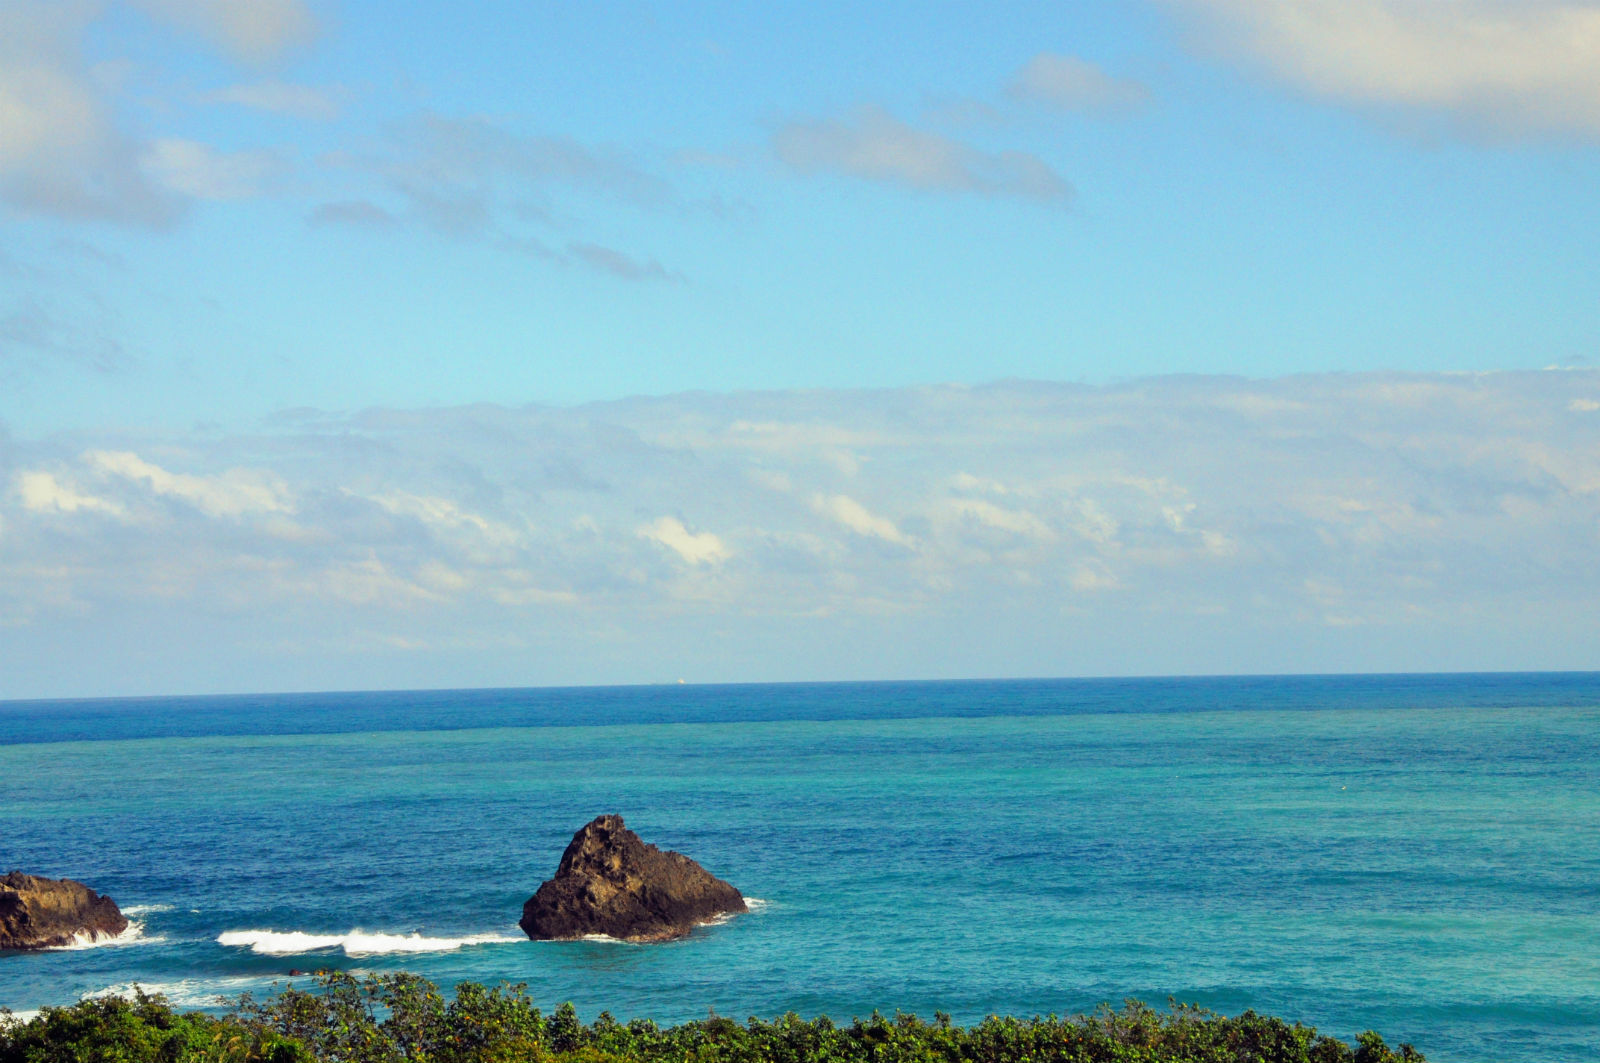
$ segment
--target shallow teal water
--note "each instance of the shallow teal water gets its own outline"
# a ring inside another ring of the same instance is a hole
[[[245,710],[204,700],[92,706],[102,740],[48,741],[52,717],[77,734],[88,708],[72,703],[0,706],[0,836],[0,863],[85,880],[139,911],[145,937],[127,945],[0,957],[0,1005],[27,1010],[138,981],[190,1004],[269,985],[292,968],[411,969],[437,980],[524,981],[541,1002],[669,1021],[718,1014],[947,1012],[966,1022],[988,1013],[1071,1013],[1128,997],[1281,1013],[1347,1038],[1368,1027],[1417,1044],[1432,1060],[1590,1059],[1600,1031],[1600,678],[1570,676],[1415,680],[1169,681],[1167,685],[965,684],[709,689],[644,709],[621,691],[615,718],[658,719],[685,704],[724,721],[561,726],[559,696],[503,691],[491,706],[464,694],[455,715],[438,695],[370,695],[358,710],[315,712],[315,700]],[[572,831],[600,811],[619,811],[647,839],[688,853],[766,906],[667,946],[526,942],[514,928],[522,902],[552,869]],[[356,931],[435,938],[435,951],[352,955],[338,944],[273,955],[216,940],[229,931],[303,932],[342,938]],[[286,730],[320,719],[322,733],[265,734],[274,714]],[[344,725],[452,728],[339,731]],[[441,950],[473,935],[506,939]]]

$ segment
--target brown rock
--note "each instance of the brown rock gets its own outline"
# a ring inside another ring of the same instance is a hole
[[[120,935],[130,925],[112,900],[73,880],[53,880],[13,871],[0,878],[0,949],[32,950],[73,945],[81,935],[93,940]]]
[[[685,936],[695,926],[720,914],[748,911],[744,898],[734,886],[709,874],[691,858],[643,842],[617,815],[602,815],[578,831],[564,852],[555,876],[542,884],[524,906],[520,927],[533,939],[573,939],[597,933],[632,941],[662,941]]]

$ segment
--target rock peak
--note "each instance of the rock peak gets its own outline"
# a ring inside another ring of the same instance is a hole
[[[531,939],[569,939],[597,933],[633,941],[659,941],[684,936],[696,925],[723,913],[748,911],[744,899],[736,888],[710,874],[689,857],[648,844],[625,826],[622,816],[606,813],[580,828],[564,851],[554,877],[542,884],[525,905],[520,925]]]

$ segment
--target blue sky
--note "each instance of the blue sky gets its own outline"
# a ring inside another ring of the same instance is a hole
[[[1558,368],[1533,406],[1496,399],[1484,416],[1549,411],[1551,422],[1485,422],[1481,431],[1568,458],[1557,570],[1593,575],[1593,367],[1600,335],[1600,3],[1550,0],[1167,0],[1033,4],[383,4],[328,0],[0,0],[0,561],[13,587],[5,641],[56,661],[64,679],[18,681],[13,693],[383,684],[367,665],[284,667],[267,611],[288,586],[313,587],[364,558],[404,580],[448,559],[377,532],[345,554],[275,554],[262,521],[306,517],[313,498],[383,499],[424,497],[512,528],[523,551],[556,523],[594,521],[619,579],[647,546],[700,577],[750,556],[755,517],[739,507],[750,467],[658,497],[643,479],[591,477],[625,507],[522,493],[520,466],[584,468],[592,442],[504,428],[530,449],[518,459],[494,452],[464,408],[546,409],[671,450],[677,437],[614,404],[649,395],[690,419],[716,395],[721,427],[808,420],[819,388],[839,396],[830,431],[848,438],[939,388],[1018,380],[1090,386],[1123,403],[1139,381],[1189,379],[1196,410],[1231,375],[1242,388],[1323,387],[1318,416],[1367,415],[1337,374],[1360,374],[1362,396],[1397,378],[1456,388],[1455,375]],[[222,607],[208,578],[128,585],[116,573],[185,563],[159,554],[158,525],[175,541],[229,532],[239,549],[214,562],[280,572],[282,587],[231,590],[235,622],[153,662],[143,681],[71,681],[84,665],[48,647],[75,631],[86,647],[123,645],[131,618],[158,598],[187,624]],[[806,478],[789,451],[770,468],[808,501],[767,534],[803,537],[840,496],[893,527],[930,520],[952,484],[1021,476],[1028,436],[975,435],[1017,464],[979,474],[982,454],[952,452],[931,435],[895,458],[926,491],[921,501]],[[1104,561],[1104,590],[1185,630],[1160,583],[1134,581],[1059,523],[1081,499],[1085,460],[1065,445],[1026,479],[1080,485],[1034,516],[1057,544],[1023,569],[1060,588]],[[839,675],[1271,669],[1272,655],[1116,655],[1108,666],[1038,650],[1034,655],[883,658],[882,668],[839,665]],[[604,666],[517,670],[518,650],[439,649],[440,602],[423,594],[396,645],[412,645],[407,682],[606,680]],[[1407,638],[1267,641],[1298,669],[1472,664],[1432,650],[1439,626],[1414,617]],[[384,411],[433,417],[400,433],[383,477],[343,451],[294,476],[274,464],[313,421],[365,439]],[[922,602],[929,611],[883,628],[884,647],[938,612],[900,579],[893,550],[856,576],[861,602]],[[1346,465],[1345,502],[1427,507],[1421,482]],[[922,579],[941,581],[933,533],[840,538],[836,576],[884,542],[922,558]],[[582,594],[576,568],[517,607],[523,648]],[[806,678],[799,662],[777,654],[731,670],[708,651],[693,671],[705,678]],[[1544,526],[1484,486],[1516,554],[1545,556]],[[1166,454],[1129,445],[1115,463],[1131,480],[1165,478],[1206,506]],[[773,587],[748,573],[718,604],[679,605],[706,625],[740,615]],[[1579,630],[1496,664],[1594,665],[1579,648],[1600,632]],[[665,519],[722,543],[727,555],[688,556],[641,531]],[[272,485],[274,506],[198,503],[211,481]],[[1275,443],[1247,418],[1221,447],[1251,469]],[[258,679],[191,678],[207,652]],[[460,463],[461,483],[415,487],[446,454]],[[1236,602],[1278,578],[1251,567],[1225,597]],[[1234,517],[1280,501],[1220,488]],[[1281,518],[1311,536],[1319,518],[1290,506]],[[872,448],[843,446],[840,461],[870,468]],[[161,501],[158,511],[116,493],[132,483]],[[1411,411],[1407,439],[1431,439],[1432,423]],[[738,513],[737,534],[697,512]],[[1461,453],[1462,476],[1495,478]],[[1294,568],[1301,598],[1320,577]],[[669,591],[644,581],[636,606]],[[1041,622],[1019,605],[1013,627]]]

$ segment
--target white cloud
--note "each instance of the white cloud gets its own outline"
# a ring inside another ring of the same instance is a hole
[[[1032,538],[1046,540],[1053,538],[1054,534],[1047,524],[1036,515],[1026,510],[1008,509],[982,499],[962,499],[951,499],[950,506],[957,515],[971,518],[987,526]]]
[[[267,151],[224,152],[193,140],[166,136],[146,141],[117,125],[119,88],[108,66],[89,68],[84,57],[84,41],[109,9],[103,4],[0,0],[0,201],[26,213],[164,227],[179,218],[190,200],[236,199],[260,194],[284,164]],[[253,60],[270,58],[314,36],[316,23],[301,0],[138,0],[136,5],[163,22],[197,32],[237,56]],[[214,98],[302,115],[325,114],[328,103],[308,90],[275,81],[223,90]]]
[[[150,143],[141,160],[141,166],[160,185],[181,195],[202,200],[232,200],[250,198],[261,195],[272,180],[283,168],[282,161],[269,151],[219,152],[202,143],[186,139],[164,138]]]
[[[1014,97],[1061,109],[1106,112],[1126,112],[1142,106],[1149,100],[1148,86],[1136,80],[1113,77],[1096,65],[1079,57],[1040,53],[1025,65],[1007,89]]]
[[[1576,412],[1591,412],[1600,411],[1600,401],[1586,398],[1575,398],[1570,401],[1568,405],[1569,411]]]
[[[287,50],[313,42],[319,31],[318,23],[303,0],[132,0],[133,4],[153,17],[198,35],[238,57],[254,63],[276,59]]]
[[[1600,3],[1563,0],[1168,0],[1196,15],[1216,48],[1253,58],[1276,76],[1315,95],[1349,104],[1414,108],[1445,114],[1483,129],[1509,136],[1556,132],[1600,136]]]
[[[664,516],[638,529],[637,534],[672,550],[688,563],[695,565],[711,565],[726,560],[730,555],[730,551],[718,536],[709,532],[691,533],[679,519],[668,516]]]
[[[1070,511],[1069,523],[1075,533],[1102,547],[1114,545],[1120,532],[1120,522],[1092,498],[1073,498],[1066,503]]]
[[[951,481],[953,487],[959,490],[969,492],[978,492],[1002,495],[1011,494],[1011,489],[1001,481],[978,477],[966,472],[960,472]]]
[[[490,544],[498,546],[514,546],[523,538],[518,530],[503,522],[495,521],[473,512],[464,509],[457,503],[445,498],[398,492],[390,494],[373,496],[372,500],[393,513],[413,517],[434,528],[452,534],[466,532]]]
[[[236,438],[214,432],[98,436],[77,462],[61,457],[62,440],[19,441],[0,432],[0,624],[26,624],[61,662],[100,668],[67,634],[164,617],[173,632],[206,616],[205,635],[169,639],[175,677],[209,666],[232,643],[343,646],[350,632],[423,643],[425,664],[457,663],[439,683],[651,679],[647,659],[715,678],[803,677],[821,661],[887,662],[877,674],[1005,674],[1131,670],[1516,666],[1521,659],[1493,657],[1509,630],[1537,632],[1524,645],[1560,648],[1574,666],[1592,652],[1600,574],[1592,563],[1600,524],[1600,416],[1569,404],[1600,393],[1600,371],[1472,375],[1327,375],[1260,381],[1184,378],[1096,388],[1032,382],[984,387],[670,396],[561,409],[484,406],[289,418]],[[292,682],[268,666],[293,661],[270,653],[226,683]],[[1350,643],[1315,651],[1328,617],[1361,620]],[[0,676],[24,675],[25,650],[0,638]],[[366,650],[294,682],[334,683]],[[824,459],[844,442],[857,457],[848,473]],[[720,529],[685,525],[684,499]],[[1307,587],[1338,588],[1323,603]],[[345,680],[377,684],[382,671]]]
[[[1073,571],[1069,579],[1069,586],[1074,590],[1080,592],[1091,592],[1115,590],[1121,585],[1114,574],[1102,567],[1091,565],[1081,565]]]
[[[1040,157],[1020,151],[987,152],[941,135],[911,127],[877,106],[862,106],[846,120],[797,120],[781,126],[773,136],[773,149],[780,160],[800,174],[834,172],[861,179],[901,185],[920,190],[969,193],[1061,204],[1071,200],[1072,186]]]
[[[811,503],[815,510],[862,536],[876,538],[908,548],[914,548],[916,544],[912,538],[902,533],[895,523],[887,518],[874,514],[853,498],[842,494],[828,496],[816,495]]]
[[[199,476],[171,472],[128,451],[93,451],[85,454],[85,462],[96,471],[143,484],[156,495],[180,499],[206,514],[215,517],[235,517],[263,513],[286,513],[291,511],[287,489],[278,478],[267,473],[246,469],[232,469],[218,476]]]
[[[334,564],[307,580],[301,581],[300,590],[315,597],[329,596],[354,605],[375,605],[407,609],[426,603],[443,601],[446,595],[395,572],[374,554],[369,554],[365,559]]]
[[[489,593],[491,598],[499,604],[516,607],[532,605],[571,605],[580,601],[579,596],[569,591],[551,590],[535,586],[515,587],[497,587],[491,587]]]
[[[139,146],[115,127],[109,106],[81,58],[79,42],[95,9],[87,5],[6,0],[0,7],[4,30],[0,34],[0,200],[22,211],[76,219],[93,219],[160,225],[172,221],[180,206],[147,179],[138,166]]]
[[[72,513],[81,511],[99,512],[120,517],[124,512],[123,508],[115,502],[84,493],[75,487],[64,483],[51,474],[43,471],[30,471],[19,474],[16,481],[16,491],[25,509],[43,514],[49,512]]]

